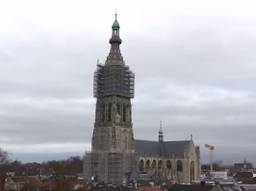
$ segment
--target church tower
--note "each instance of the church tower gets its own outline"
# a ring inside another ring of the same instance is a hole
[[[129,68],[125,63],[121,54],[120,47],[122,41],[119,34],[120,26],[117,20],[117,14],[115,14],[115,19],[112,28],[112,35],[109,41],[111,48],[104,65],[98,63],[96,71],[94,75],[94,97],[97,99],[96,104],[95,120],[92,141],[92,152],[87,157],[87,162],[90,161],[85,170],[88,175],[86,176],[92,176],[97,177],[98,181],[117,183],[127,180],[132,170],[132,163],[134,155],[134,141],[132,125],[132,115],[131,100],[134,96],[134,73],[131,72]]]
[[[115,15],[115,20],[112,26],[112,36],[109,41],[111,45],[110,52],[104,65],[98,65],[94,77],[94,97],[97,97],[95,122],[92,143],[92,150],[95,151],[123,152],[134,151],[131,110],[131,103],[130,99],[134,97],[134,74],[129,69],[129,68],[124,61],[120,51],[120,45],[122,41],[120,38],[119,33],[120,26],[117,20],[117,15]]]

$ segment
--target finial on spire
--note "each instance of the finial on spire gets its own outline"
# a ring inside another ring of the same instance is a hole
[[[163,140],[163,135],[162,124],[162,120],[160,120],[160,128],[158,134],[159,142],[161,142],[162,144]]]
[[[159,132],[163,132],[162,127],[162,120],[160,120],[160,127]]]
[[[190,134],[190,140],[193,141],[193,136],[194,135]]]
[[[115,20],[117,20],[117,9],[115,9]]]
[[[114,22],[112,26],[112,30],[119,30],[120,27],[118,22],[117,19],[117,11],[115,11],[115,18]]]

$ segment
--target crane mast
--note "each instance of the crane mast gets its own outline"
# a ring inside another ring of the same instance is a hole
[[[209,144],[205,144],[205,149],[206,147],[209,151],[210,163],[210,172],[214,171],[213,170],[213,151],[215,148],[215,146]]]

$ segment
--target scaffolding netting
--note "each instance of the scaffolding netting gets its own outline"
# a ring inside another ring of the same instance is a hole
[[[99,65],[98,63],[96,72],[94,74],[94,97],[101,97],[114,95],[121,96],[129,98],[133,98],[134,96],[134,77],[135,77],[134,73],[130,70],[128,66],[124,65]]]

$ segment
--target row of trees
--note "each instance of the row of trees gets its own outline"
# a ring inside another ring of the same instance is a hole
[[[43,178],[45,178],[46,182],[50,179],[53,187],[54,185],[54,190],[59,191],[63,191],[67,190],[73,186],[76,179],[76,175],[82,172],[83,159],[78,156],[71,157],[66,160],[53,161],[49,161],[41,163],[23,163],[19,161],[14,161],[10,160],[8,156],[8,152],[4,151],[5,150],[0,149],[0,191],[4,189],[4,185],[5,179],[7,175],[7,172],[14,172],[16,176],[30,176],[39,175]],[[26,183],[22,189],[23,190],[36,190],[33,184]]]
[[[8,158],[8,153],[0,148],[0,166],[1,166],[8,163],[9,159]],[[0,190],[3,190],[4,186],[5,176],[5,172],[0,169]]]
[[[0,148],[0,165],[8,162],[8,153]]]
[[[54,160],[41,163],[23,163],[19,161],[13,161],[9,160],[8,154],[9,153],[1,149],[0,150],[0,175],[3,175],[2,176],[8,172],[15,172],[16,176],[29,175],[52,175],[56,176],[67,175],[75,175],[82,172],[83,160],[78,156],[71,157],[66,160],[60,160],[58,161]]]

